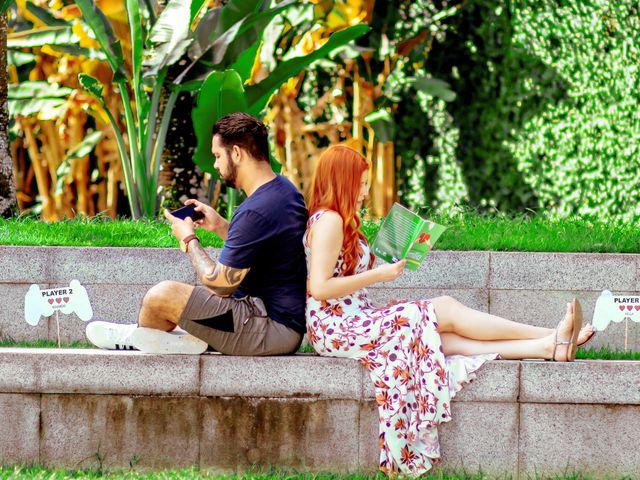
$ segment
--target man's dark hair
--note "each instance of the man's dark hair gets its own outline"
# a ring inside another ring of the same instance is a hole
[[[267,129],[263,122],[252,116],[246,113],[241,112],[237,112],[225,116],[216,122],[213,128],[213,132],[212,136],[219,135],[222,146],[229,152],[234,144],[244,149],[253,157],[258,160],[269,162],[269,155],[268,134]]]

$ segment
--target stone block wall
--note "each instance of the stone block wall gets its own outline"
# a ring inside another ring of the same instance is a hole
[[[553,328],[564,314],[565,304],[575,295],[582,303],[586,322],[591,321],[596,300],[602,290],[607,289],[620,294],[638,294],[640,290],[640,254],[599,254],[433,251],[417,272],[406,271],[397,281],[369,288],[374,301],[384,303],[394,299],[430,298],[441,295],[451,295],[469,306],[518,321]],[[54,318],[43,319],[36,328],[24,322],[24,295],[33,282],[44,288],[68,285],[73,278],[79,279],[87,289],[96,319],[106,319],[122,323],[136,322],[138,308],[145,293],[152,285],[167,279],[195,284],[197,280],[187,257],[176,249],[31,247],[0,246],[0,297],[6,299],[0,313],[0,339],[29,340],[57,338]],[[607,346],[616,350],[624,348],[625,324],[612,324],[603,332],[598,334],[590,345],[594,347]],[[84,340],[84,323],[74,315],[61,316],[61,332],[63,341]],[[628,349],[640,349],[640,325],[631,321],[627,327]],[[210,256],[217,258],[219,250],[209,249]]]
[[[218,472],[243,472],[253,467],[339,472],[374,472],[378,461],[378,428],[376,404],[367,372],[354,360],[325,358],[306,353],[285,357],[230,357],[214,354],[195,356],[165,356],[126,352],[0,348],[0,414],[5,432],[0,438],[0,465],[39,463],[48,467],[126,469],[153,470],[194,466]],[[580,473],[598,478],[634,477],[640,469],[640,457],[632,452],[640,421],[640,384],[637,380],[640,362],[583,361],[567,364],[538,361],[492,361],[479,370],[477,379],[461,391],[452,404],[453,421],[439,427],[442,459],[436,468],[445,471],[483,472],[491,478],[529,478]]]

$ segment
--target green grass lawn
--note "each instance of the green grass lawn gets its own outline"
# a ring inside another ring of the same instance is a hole
[[[208,473],[195,468],[147,473],[141,473],[133,471],[112,471],[92,470],[70,471],[59,469],[47,469],[39,467],[0,467],[0,480],[25,480],[29,479],[44,480],[62,480],[75,478],[84,479],[142,480],[185,480],[198,479],[257,480],[386,480],[389,478],[382,475],[313,473],[301,473],[278,471],[259,472],[225,476]],[[512,477],[505,476],[498,477],[481,474],[468,474],[464,473],[450,474],[435,472],[422,477],[427,480],[507,480]],[[531,480],[541,479],[550,480],[590,480],[591,477],[578,474],[557,476],[531,477]],[[631,477],[610,477],[610,480],[623,480]]]
[[[511,217],[499,215],[490,216],[465,213],[452,217],[440,215],[430,217],[435,221],[448,227],[435,248],[441,250],[483,250],[504,251],[640,253],[640,228],[633,224],[594,222],[578,218],[558,221],[539,216],[523,216]],[[178,247],[166,221],[141,221],[100,219],[76,219],[50,224],[29,218],[0,219],[0,245],[96,246],[137,247]],[[223,243],[217,235],[198,229],[204,246],[221,247]],[[379,222],[364,222],[363,229],[371,240],[379,229]]]

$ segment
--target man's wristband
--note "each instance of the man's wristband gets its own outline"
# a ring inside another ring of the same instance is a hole
[[[190,242],[195,239],[199,241],[199,239],[195,234],[191,234],[180,240],[180,248],[183,252],[188,253],[189,242]]]

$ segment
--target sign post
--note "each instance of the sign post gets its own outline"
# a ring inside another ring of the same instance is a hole
[[[31,285],[25,296],[25,300],[24,309],[26,322],[33,326],[37,326],[42,316],[48,317],[55,313],[57,332],[58,347],[61,347],[60,334],[59,313],[67,314],[76,313],[79,318],[85,322],[89,320],[93,317],[93,311],[90,304],[86,290],[78,280],[71,280],[69,287],[63,287],[41,290],[37,284]]]
[[[596,331],[602,331],[608,326],[610,322],[618,323],[624,321],[625,323],[625,332],[624,347],[626,352],[628,349],[628,321],[640,322],[640,296],[626,295],[614,295],[609,290],[604,290],[599,297],[596,302],[593,319],[593,326]]]

